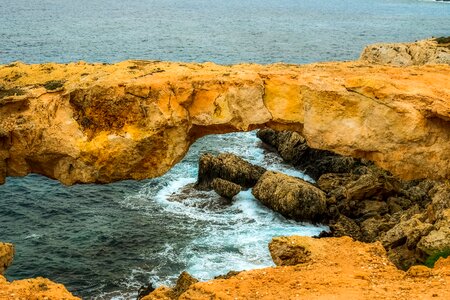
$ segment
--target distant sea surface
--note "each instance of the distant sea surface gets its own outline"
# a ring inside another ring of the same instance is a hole
[[[450,5],[444,2],[411,0],[241,0],[136,0],[1,0],[0,5],[0,64],[18,60],[28,63],[85,61],[94,62],[114,62],[129,59],[144,59],[178,61],[211,61],[223,64],[243,62],[271,63],[275,62],[298,63],[332,60],[349,60],[357,58],[365,44],[377,42],[400,42],[450,34]]]
[[[278,156],[265,148],[257,139],[254,132],[206,136],[195,143],[183,161],[162,177],[143,181],[126,181],[105,185],[79,185],[68,187],[38,175],[8,179],[6,184],[0,187],[0,240],[16,244],[16,258],[6,274],[9,280],[42,276],[64,284],[72,293],[87,299],[135,299],[138,287],[151,282],[156,285],[173,283],[180,272],[186,270],[203,280],[234,270],[249,269],[273,265],[266,245],[274,235],[314,235],[327,228],[290,221],[259,204],[249,191],[241,192],[231,204],[225,204],[215,193],[192,193],[182,202],[183,188],[196,180],[198,158],[201,153],[225,151],[235,153],[254,163],[309,180],[305,175],[282,162]],[[19,60],[28,63],[84,61],[93,62],[114,62],[129,59],[211,62],[226,64],[243,62],[268,63],[280,62],[293,63],[356,59],[365,45],[376,42],[402,42],[450,34],[450,4],[445,2],[404,0],[302,0],[226,0],[131,0],[127,1],[109,0],[0,0],[0,63],[4,64]]]

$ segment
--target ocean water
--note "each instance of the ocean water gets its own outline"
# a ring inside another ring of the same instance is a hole
[[[301,63],[331,60],[349,60],[357,57],[367,43],[407,41],[450,34],[450,4],[444,2],[413,0],[192,0],[127,0],[0,0],[0,64],[18,60],[30,63],[39,63],[48,61],[67,62],[78,60],[112,62],[133,58],[178,61],[211,61],[224,64],[243,62],[269,63],[282,61],[288,63]]]
[[[241,192],[232,203],[225,203],[212,192],[197,192],[184,188],[195,181],[200,153],[225,151],[235,153],[254,163],[310,180],[304,174],[282,163],[279,157],[261,144],[253,132],[203,137],[194,144],[185,158],[162,177],[141,181],[126,181],[105,185],[79,185],[68,187],[38,175],[8,179],[5,185],[0,186],[0,240],[16,243],[16,258],[6,274],[9,280],[31,277],[43,276],[64,284],[73,293],[87,299],[135,299],[137,288],[150,282],[156,285],[173,283],[180,272],[185,270],[204,280],[229,271],[256,268],[272,265],[266,245],[273,236],[296,234],[315,235],[325,228],[290,221],[260,205],[248,191]],[[185,61],[210,61],[226,64],[241,62],[271,63],[280,61],[290,63],[356,59],[366,43],[411,41],[428,37],[450,35],[450,4],[441,2],[408,0],[258,0],[191,0],[132,0],[128,1],[108,0],[0,0],[0,64],[19,60],[29,63],[76,61],[112,62],[128,59],[143,59]]]

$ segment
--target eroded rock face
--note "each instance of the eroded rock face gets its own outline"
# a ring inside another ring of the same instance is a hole
[[[179,299],[181,295],[193,285],[199,281],[188,273],[189,272],[183,271],[179,276],[177,280],[176,285],[172,288],[167,287],[163,286],[156,289],[151,293],[147,296],[140,299],[144,300],[175,300]]]
[[[266,66],[256,65],[221,66],[209,63],[192,64],[140,61],[127,61],[112,65],[78,63],[62,64],[27,65],[19,63],[0,66],[0,182],[4,182],[6,176],[23,176],[32,172],[42,174],[68,184],[94,182],[103,183],[126,179],[141,179],[160,176],[181,159],[195,139],[207,134],[249,130],[266,126],[300,132],[312,148],[325,150],[349,156],[368,159],[404,178],[450,178],[449,162],[450,158],[450,93],[449,82],[450,66],[442,65],[398,68],[386,66],[376,66],[358,62],[325,63],[300,66],[279,64]]]
[[[264,142],[276,148],[281,157],[287,162],[301,169],[313,179],[318,180],[321,175],[331,173],[347,173],[352,171],[358,166],[363,164],[358,160],[353,158],[340,155],[327,151],[312,148],[308,146],[306,139],[297,132],[291,131],[276,131],[269,128],[258,130],[257,136]]]
[[[232,182],[220,178],[216,178],[211,182],[212,187],[216,193],[225,198],[230,199],[231,199],[241,191],[241,186]]]
[[[310,221],[317,222],[323,219],[326,209],[326,197],[325,193],[311,184],[301,179],[275,172],[267,171],[261,177],[252,190],[252,194],[261,202],[275,211],[289,218],[300,221]]]
[[[366,62],[378,64],[386,64],[398,66],[424,65],[427,64],[450,64],[450,43],[448,37],[447,40],[441,39],[432,39],[419,41],[412,43],[394,43],[390,44],[384,43],[370,45],[365,48],[362,53],[360,59]]]
[[[235,155],[230,153],[221,153],[216,156],[206,153],[200,157],[199,162],[198,181],[197,179],[196,188],[203,190],[217,189],[217,192],[227,194],[237,191],[237,187],[233,187],[227,184],[228,188],[224,186],[224,182],[220,181],[216,181],[214,185],[214,180],[218,178],[238,185],[247,188],[253,187],[266,170],[259,166],[254,165]],[[229,192],[225,192],[225,189],[229,189]]]

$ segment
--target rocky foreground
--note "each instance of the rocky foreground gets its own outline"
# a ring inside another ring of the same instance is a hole
[[[183,157],[191,144],[198,138],[207,134],[249,130],[266,126],[297,131],[305,137],[311,147],[370,160],[404,179],[420,178],[441,179],[450,177],[450,64],[400,67],[372,64],[364,61],[294,65],[277,64],[264,66],[251,64],[223,66],[210,63],[192,64],[145,61],[127,61],[111,65],[82,63],[30,65],[15,63],[0,66],[0,183],[8,176],[23,176],[29,173],[39,173],[67,184],[95,182],[104,183],[125,179],[143,179],[162,175]]]
[[[406,272],[397,269],[388,259],[385,251],[380,243],[369,244],[352,241],[349,237],[318,239],[303,237],[294,236],[290,237],[275,238],[270,244],[269,248],[276,267],[247,271],[229,275],[227,278],[198,283],[186,274],[181,275],[176,286],[172,289],[161,287],[141,300],[202,299],[255,299],[325,299],[450,299],[450,259],[440,259],[432,270],[422,265],[413,267]]]

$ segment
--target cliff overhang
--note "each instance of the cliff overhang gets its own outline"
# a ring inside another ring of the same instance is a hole
[[[263,65],[247,64],[223,66],[210,63],[192,64],[146,61],[126,61],[115,64],[92,64],[84,63],[28,65],[20,63],[0,66],[0,183],[8,176],[23,176],[29,173],[39,173],[67,184],[82,183],[105,183],[126,179],[143,179],[162,175],[181,159],[195,140],[204,135],[250,130],[267,126],[277,129],[297,130],[305,137],[312,148],[328,150],[341,154],[372,160],[380,166],[405,179],[423,178],[450,179],[450,65],[430,65],[402,67],[369,64],[361,61],[299,65]]]

